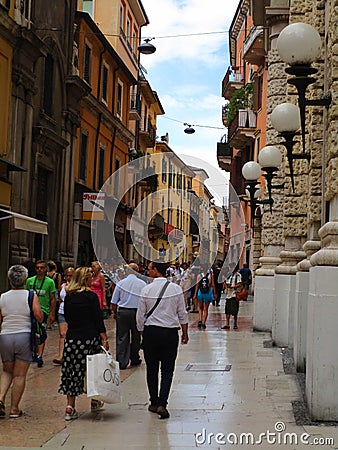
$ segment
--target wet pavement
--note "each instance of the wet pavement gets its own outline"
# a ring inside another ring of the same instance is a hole
[[[198,448],[217,449],[233,447],[240,448],[270,448],[303,449],[309,446],[323,448],[338,448],[338,430],[336,426],[314,425],[296,425],[291,402],[301,402],[302,398],[296,375],[284,373],[281,349],[264,345],[272,339],[269,333],[253,332],[252,327],[253,301],[241,302],[238,322],[239,330],[220,330],[225,321],[223,298],[220,309],[211,305],[206,331],[197,328],[198,314],[189,313],[190,328],[188,345],[180,347],[173,384],[168,407],[171,417],[167,420],[159,420],[158,416],[147,411],[148,398],[145,380],[145,365],[121,371],[122,385],[122,403],[115,405],[106,405],[102,411],[91,414],[89,400],[83,395],[76,401],[80,418],[70,423],[64,421],[65,397],[57,393],[61,368],[50,363],[57,353],[58,335],[57,330],[50,331],[45,354],[45,364],[40,370],[34,364],[29,370],[26,390],[21,406],[25,413],[24,417],[17,419],[4,419],[0,421],[0,448],[33,448],[85,450],[122,449],[189,449]],[[115,321],[111,318],[106,321],[111,346],[114,347]]]

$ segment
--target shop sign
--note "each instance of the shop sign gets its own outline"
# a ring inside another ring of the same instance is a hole
[[[104,220],[104,213],[105,193],[94,193],[91,192],[87,193],[83,193],[83,220]]]

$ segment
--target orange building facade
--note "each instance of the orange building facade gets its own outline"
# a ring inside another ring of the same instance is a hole
[[[245,163],[252,160],[257,161],[259,150],[265,146],[266,138],[266,110],[267,72],[264,64],[266,51],[264,47],[264,32],[263,27],[254,27],[250,10],[250,2],[246,0],[241,0],[234,16],[229,32],[230,61],[231,65],[228,69],[222,82],[222,95],[227,102],[222,111],[223,123],[228,129],[227,141],[218,152],[218,162],[221,169],[230,172],[230,181],[232,188],[229,193],[230,205],[230,251],[235,262],[239,260],[241,265],[245,262],[255,269],[261,256],[260,233],[260,226],[261,214],[259,206],[254,213],[250,210],[244,179],[242,175],[242,168]],[[252,222],[251,214],[255,214],[255,232],[253,241]],[[261,178],[258,183],[262,184],[263,192],[263,183]]]
[[[126,227],[125,194],[127,179],[121,179],[118,183],[110,178],[113,173],[117,171],[129,161],[129,150],[134,139],[134,135],[129,128],[130,91],[132,86],[138,82],[87,13],[77,12],[76,17],[76,42],[78,46],[78,67],[79,75],[89,93],[80,102],[79,107],[80,115],[75,166],[75,205],[76,215],[79,220],[75,224],[75,233],[78,237],[78,251],[77,260],[79,264],[83,261],[88,261],[89,254],[93,253],[90,236],[91,232],[90,224],[91,214],[88,218],[82,210],[83,196],[86,192],[96,193],[101,190],[105,192],[107,202],[113,199],[120,203],[116,216],[117,232],[116,237],[120,251],[124,254],[125,248],[125,233]]]

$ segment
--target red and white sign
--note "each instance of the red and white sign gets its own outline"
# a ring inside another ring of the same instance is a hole
[[[83,220],[104,220],[104,213],[105,193],[93,193],[83,193]]]

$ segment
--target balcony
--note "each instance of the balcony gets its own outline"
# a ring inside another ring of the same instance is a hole
[[[257,121],[256,114],[253,110],[249,109],[239,109],[234,119],[230,124],[228,128],[228,144],[238,149],[243,148],[250,144],[255,137],[256,131],[256,125]]]
[[[232,159],[232,149],[228,143],[226,142],[218,142],[217,145],[217,158],[219,167],[223,170],[230,172],[230,168]]]
[[[155,127],[151,124],[150,120],[148,120],[147,126],[143,128],[140,129],[140,140],[141,138],[143,144],[147,147],[154,147],[155,145],[156,135],[156,131]]]
[[[235,91],[243,86],[244,82],[243,75],[240,73],[234,73],[232,69],[229,67],[222,82],[222,97],[229,101]]]
[[[129,119],[132,120],[140,120],[141,118],[141,104],[140,97],[139,95],[135,93],[136,94],[132,94],[130,100]]]
[[[263,26],[256,26],[251,28],[249,33],[244,42],[244,57],[243,55],[244,60],[251,64],[259,66],[263,65],[266,55],[265,47],[264,43]]]

